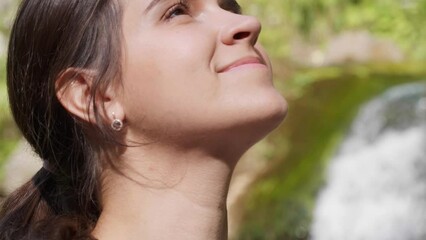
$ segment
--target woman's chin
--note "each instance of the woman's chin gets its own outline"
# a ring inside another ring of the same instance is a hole
[[[285,99],[281,95],[277,94],[278,95],[272,96],[257,106],[257,109],[253,109],[253,114],[249,123],[251,126],[259,131],[259,134],[263,135],[262,137],[270,132],[279,126],[285,118],[287,114],[288,110],[288,105]],[[249,116],[246,120],[250,120]]]
[[[276,128],[282,123],[286,116],[288,111],[288,105],[285,99],[278,93],[270,95],[266,98],[258,98],[249,106],[241,107],[234,117],[232,123],[230,122],[225,132],[227,137],[225,139],[229,140],[229,144],[245,144],[247,148],[251,147],[254,144],[259,141]]]
[[[219,143],[219,147],[215,149],[227,158],[231,159],[234,164],[236,164],[237,160],[250,148],[265,137],[282,123],[287,114],[288,106],[284,98],[281,97],[258,109],[251,108],[252,112],[242,111],[237,120],[228,128],[223,131],[219,131],[218,137],[214,142]]]

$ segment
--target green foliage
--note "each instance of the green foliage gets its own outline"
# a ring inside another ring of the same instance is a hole
[[[264,31],[261,40],[276,57],[289,56],[289,43],[298,36],[302,36],[308,41],[319,45],[323,44],[333,35],[346,30],[362,29],[370,31],[375,35],[393,40],[402,47],[411,59],[426,59],[426,46],[423,42],[426,37],[426,30],[424,26],[426,22],[426,0],[310,0],[286,0],[282,1],[260,0],[241,0],[242,5],[246,8],[246,13],[259,17],[264,25]]]
[[[287,0],[281,1],[259,0],[240,0],[247,14],[258,16],[264,25],[261,41],[275,58],[289,58],[291,51],[291,43],[301,38],[313,45],[322,46],[333,36],[348,30],[367,30],[377,37],[393,40],[404,50],[408,58],[408,62],[395,65],[386,64],[341,66],[313,69],[300,69],[285,63],[286,68],[290,69],[288,74],[278,74],[275,79],[287,79],[285,85],[280,80],[276,84],[290,101],[290,110],[289,115],[282,127],[269,138],[276,152],[268,153],[272,163],[271,169],[248,193],[245,215],[238,239],[278,239],[282,240],[307,239],[317,192],[321,189],[324,178],[323,173],[336,146],[340,141],[360,104],[392,85],[426,77],[426,66],[422,61],[426,60],[426,27],[426,0]],[[283,68],[283,64],[275,60],[275,69]],[[283,144],[288,151],[282,151]]]
[[[0,170],[2,165],[15,147],[17,143],[20,136],[19,132],[14,124],[9,110],[9,106],[7,94],[6,81],[6,56],[1,54],[0,55]],[[0,37],[7,38],[9,34],[9,30],[11,22],[12,16],[16,9],[16,4],[12,3],[8,8],[4,9],[0,9]],[[5,49],[4,43],[0,48]],[[0,180],[1,178],[1,170],[0,172]]]
[[[3,57],[0,60],[0,169],[4,162],[10,154],[16,145],[18,141],[20,135],[11,118],[11,115],[9,109],[5,79],[5,61]],[[0,172],[0,180],[1,178],[1,170]]]
[[[393,85],[424,79],[426,72],[425,63],[412,64],[386,65],[347,66],[339,68],[308,69],[302,70],[293,76],[297,78],[306,78],[309,83],[302,87],[304,93],[289,101],[290,111],[285,123],[268,139],[277,151],[270,154],[271,164],[270,170],[251,189],[246,199],[246,210],[238,239],[248,240],[252,239],[289,240],[308,239],[311,220],[317,194],[323,185],[325,169],[338,144],[346,132],[348,126],[357,112],[361,104]],[[287,92],[300,91],[300,86],[295,85]],[[283,143],[289,149],[285,154],[280,150]]]

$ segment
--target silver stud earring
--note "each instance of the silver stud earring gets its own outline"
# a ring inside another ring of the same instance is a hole
[[[115,117],[115,113],[112,113],[113,118],[114,118],[111,124],[111,128],[114,130],[118,132],[122,130],[123,126],[123,122],[119,119]]]

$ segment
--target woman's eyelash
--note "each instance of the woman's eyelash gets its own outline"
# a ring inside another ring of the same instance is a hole
[[[165,20],[169,20],[175,17],[180,15],[184,15],[189,14],[189,6],[187,0],[179,0],[177,3],[173,4],[169,10],[165,13],[165,17],[164,18]]]
[[[177,16],[182,15],[188,15],[190,12],[190,7],[188,1],[189,0],[178,0],[178,2],[177,2],[170,7],[167,11],[164,16],[164,19],[168,21]],[[242,14],[242,10],[240,6],[237,2],[236,0],[222,0],[220,6],[222,9],[238,14]]]
[[[242,14],[242,11],[241,7],[236,0],[223,0],[221,6],[223,9],[237,14]]]

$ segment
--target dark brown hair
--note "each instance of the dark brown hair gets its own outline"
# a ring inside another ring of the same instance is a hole
[[[113,164],[107,159],[100,159],[98,142],[90,141],[95,138],[107,142],[113,139],[114,134],[100,117],[95,95],[105,90],[107,86],[120,78],[120,65],[122,53],[121,41],[122,37],[121,30],[122,12],[118,1],[110,0],[23,0],[17,14],[11,33],[7,63],[7,80],[10,105],[15,120],[23,135],[43,161],[46,167],[40,169],[30,181],[13,193],[4,201],[0,214],[0,239],[92,239],[90,234],[102,210],[100,200],[100,173],[104,164]],[[79,120],[64,109],[56,97],[55,82],[62,73],[69,68],[94,70],[97,74],[93,80],[91,92],[92,100],[91,108],[97,117],[96,124],[89,124]]]

